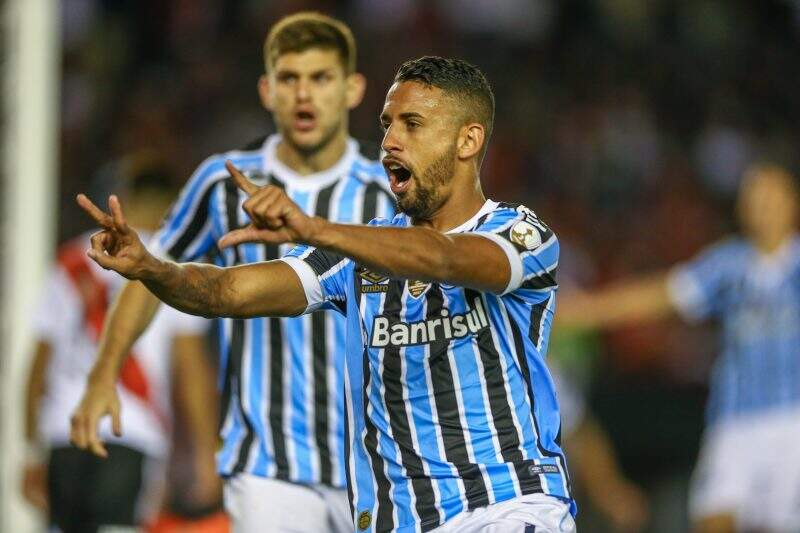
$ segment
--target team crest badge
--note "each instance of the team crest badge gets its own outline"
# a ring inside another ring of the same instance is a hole
[[[510,233],[510,237],[512,242],[528,250],[532,250],[542,244],[540,233],[533,225],[525,221],[520,221],[513,226]]]
[[[359,514],[357,521],[357,525],[359,530],[363,531],[369,528],[371,521],[371,513],[368,511],[364,511]]]
[[[418,280],[408,280],[407,285],[409,293],[415,298],[419,298],[422,294],[426,292],[431,283]]]

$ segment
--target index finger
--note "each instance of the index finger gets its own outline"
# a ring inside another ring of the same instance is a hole
[[[249,196],[251,196],[259,190],[259,187],[248,180],[234,165],[230,160],[226,160],[225,165],[233,180],[237,187],[244,191]]]
[[[113,221],[111,217],[99,208],[84,194],[78,194],[76,198],[77,202],[84,210],[90,216],[101,226],[105,228],[111,228],[113,225]]]

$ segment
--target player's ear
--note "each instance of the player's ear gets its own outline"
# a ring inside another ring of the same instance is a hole
[[[363,99],[366,87],[366,79],[364,75],[359,73],[353,73],[348,75],[346,81],[347,85],[346,92],[347,107],[351,110],[357,107]]]
[[[270,90],[271,88],[268,74],[263,74],[259,77],[258,84],[258,91],[261,102],[263,107],[268,110],[272,111],[271,95]]]
[[[469,159],[478,156],[485,143],[485,131],[484,126],[479,123],[470,123],[461,127],[457,143],[457,154],[460,159]]]

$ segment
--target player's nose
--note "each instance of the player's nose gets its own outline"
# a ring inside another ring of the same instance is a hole
[[[402,150],[402,146],[399,139],[395,129],[391,125],[386,129],[381,145],[382,149],[387,152],[394,152]]]
[[[310,86],[310,81],[306,79],[300,78],[295,87],[295,96],[298,101],[305,101],[309,100],[311,95]]]

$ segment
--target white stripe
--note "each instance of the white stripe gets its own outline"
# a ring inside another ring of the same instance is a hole
[[[291,423],[293,416],[292,401],[291,394],[293,385],[291,372],[292,368],[292,354],[287,332],[288,330],[288,319],[279,319],[281,323],[282,347],[283,366],[281,379],[283,387],[282,391],[283,395],[281,400],[283,405],[282,420],[282,424],[288,467],[288,475],[289,479],[294,479],[298,474],[296,452],[294,444],[294,439],[288,437],[292,434],[291,427]],[[274,353],[271,357],[275,357]]]
[[[338,353],[337,339],[335,336],[337,317],[329,312],[324,314],[325,341],[327,353],[326,370],[328,432],[326,436],[331,464],[331,479],[334,485],[338,486],[342,471],[341,459],[343,450],[339,450],[341,445],[338,438],[338,428],[342,427],[344,421],[340,415],[340,411],[337,407],[337,400],[343,392],[338,385],[338,372],[343,371],[342,366],[347,364],[342,353]]]

